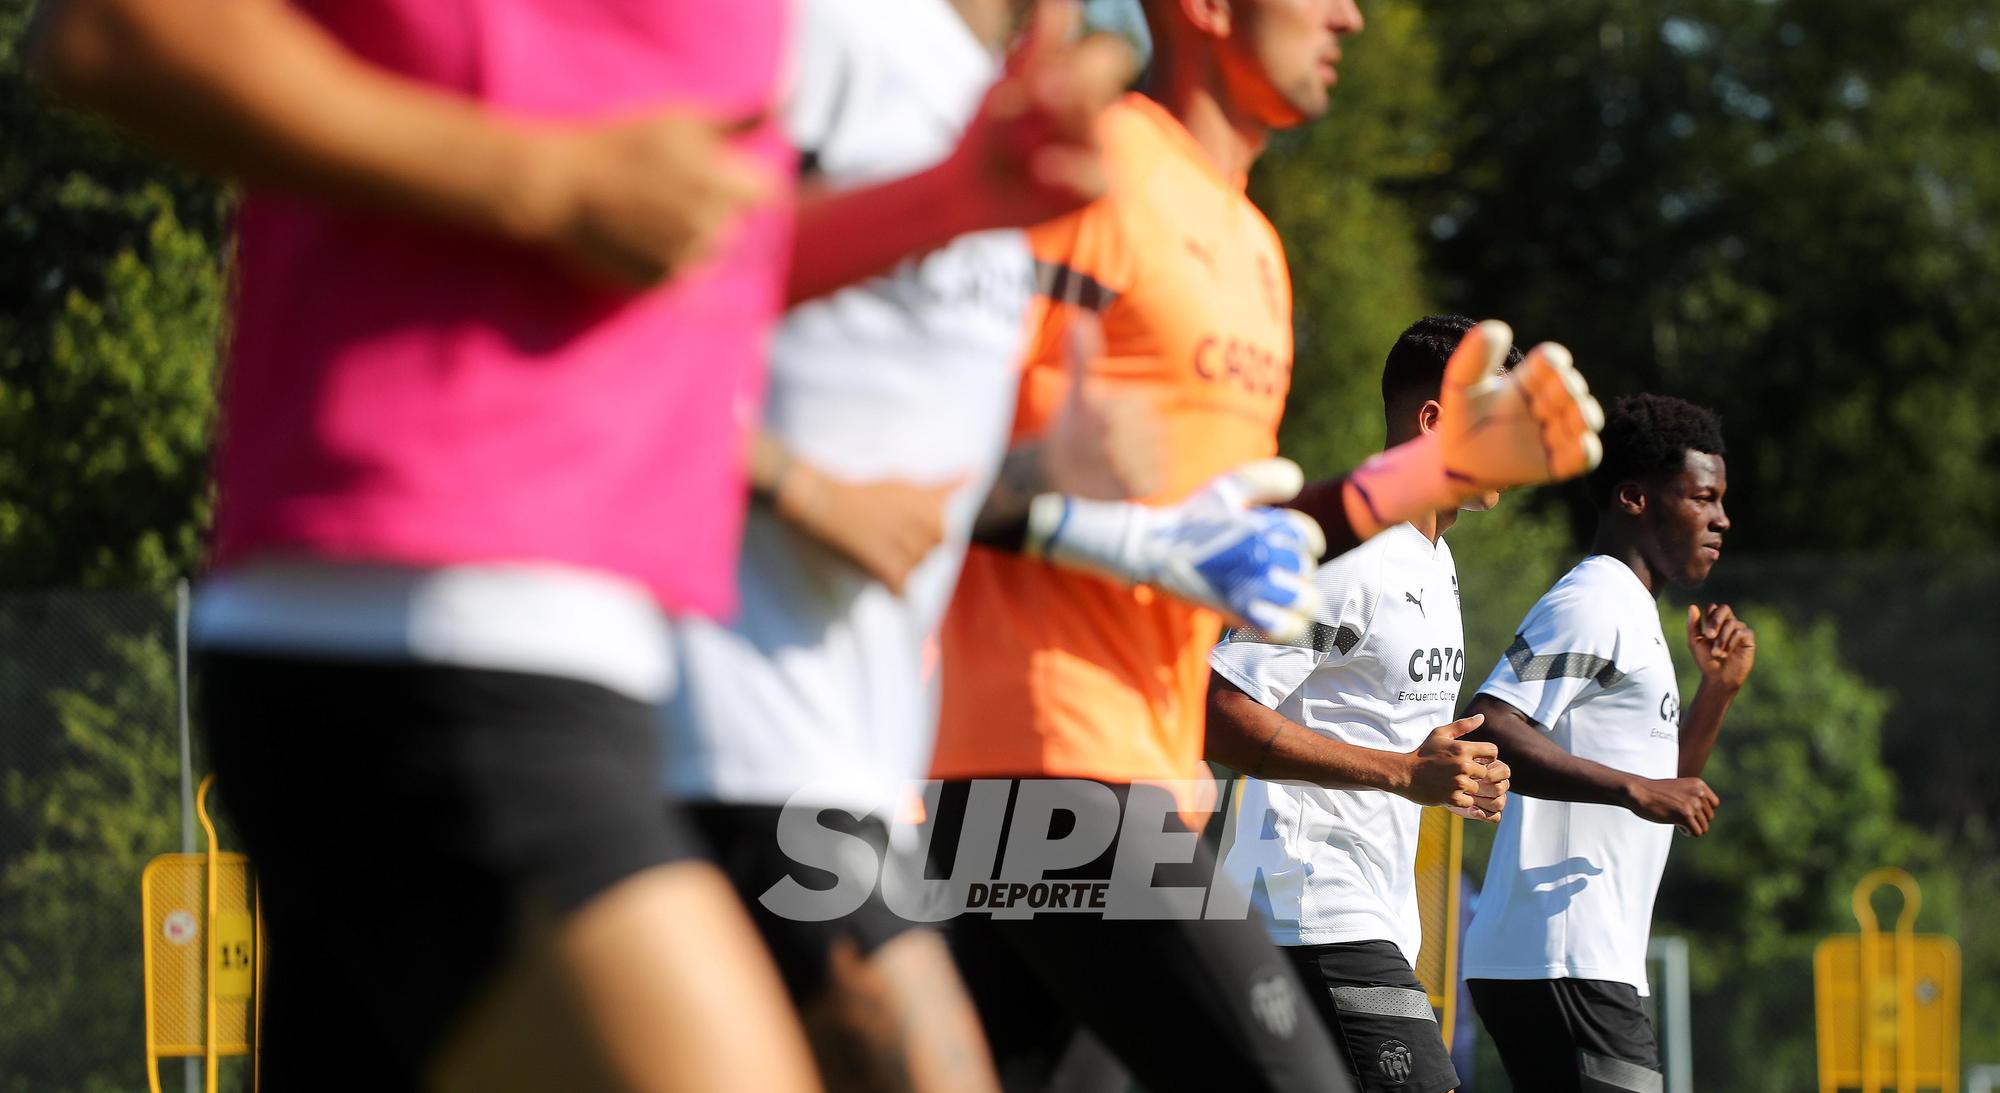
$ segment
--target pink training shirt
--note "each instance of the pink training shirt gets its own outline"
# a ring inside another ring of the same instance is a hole
[[[780,309],[790,227],[790,196],[746,218],[718,259],[658,290],[629,295],[587,283],[537,251],[412,221],[341,210],[275,193],[252,192],[240,211],[234,340],[222,398],[216,567],[277,555],[429,566],[543,561],[609,572],[642,581],[669,611],[722,615],[734,610],[734,569],[746,495],[741,440],[761,398],[766,334]],[[543,118],[612,118],[680,104],[732,120],[772,114],[780,76],[784,0],[308,0],[299,6],[362,57],[412,78],[468,95],[500,111]],[[767,122],[741,144],[790,179],[793,165],[778,124]]]

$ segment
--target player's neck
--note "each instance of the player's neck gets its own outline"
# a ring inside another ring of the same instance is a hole
[[[1660,579],[1646,558],[1637,541],[1618,534],[1615,528],[1601,526],[1591,548],[1593,553],[1602,554],[1621,562],[1630,568],[1649,594],[1656,596],[1660,593]]]
[[[1245,177],[1268,142],[1269,129],[1231,108],[1221,93],[1219,73],[1212,59],[1203,55],[1156,52],[1143,92],[1179,121],[1225,175],[1232,178]]]

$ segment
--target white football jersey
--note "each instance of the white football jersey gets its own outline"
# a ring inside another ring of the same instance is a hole
[[[677,635],[681,685],[666,711],[665,781],[670,794],[684,798],[775,805],[810,787],[814,803],[890,811],[927,766],[935,731],[935,699],[924,652],[953,591],[975,514],[996,472],[1011,428],[1033,263],[1022,233],[1001,231],[969,235],[863,284],[790,310],[775,334],[764,424],[795,456],[844,480],[964,481],[947,507],[945,541],[922,562],[900,597],[761,505],[748,513],[739,575],[741,610],[732,626],[696,622]],[[807,173],[835,190],[896,177],[934,165],[952,150],[1000,66],[944,0],[808,0],[799,11],[795,89],[786,117]]]
[[[1463,965],[1467,978],[1510,979],[1582,978],[1626,983],[1647,994],[1645,961],[1653,904],[1675,829],[1650,822],[1621,807],[1537,799],[1515,794],[1504,811],[1466,941]],[[1512,644],[1479,692],[1508,703],[1548,731],[1554,743],[1579,757],[1649,778],[1674,778],[1679,764],[1680,700],[1676,675],[1655,600],[1627,565],[1606,555],[1591,555],[1572,569],[1530,610]]]
[[[1295,645],[1272,645],[1253,631],[1231,631],[1210,655],[1212,669],[1293,722],[1342,742],[1381,750],[1412,752],[1438,727],[1451,722],[1466,667],[1457,580],[1450,548],[1405,523],[1318,567],[1315,580],[1324,600],[1310,635]],[[1422,808],[1389,792],[1333,789],[1245,777],[1239,782],[1230,843],[1224,852],[1224,870],[1263,913],[1275,942],[1287,945],[1383,940],[1395,942],[1413,965],[1422,939],[1413,875]]]

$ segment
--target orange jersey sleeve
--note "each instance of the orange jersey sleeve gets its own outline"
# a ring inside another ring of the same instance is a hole
[[[1104,200],[1030,232],[1039,280],[1014,429],[1017,439],[1040,434],[1060,406],[1069,382],[1062,356],[1064,326],[1080,308],[1095,311],[1104,323],[1105,353],[1090,367],[1090,382],[1145,398],[1162,414],[1169,455],[1161,501],[1176,500],[1238,464],[1272,455],[1291,371],[1289,274],[1274,230],[1243,194],[1242,179],[1226,177],[1178,122],[1149,100],[1134,94],[1108,110],[1101,125],[1112,186]],[[1219,633],[1218,617],[1157,594],[997,551],[973,548],[942,631],[942,703],[934,773],[940,777],[1056,775],[1125,781],[1191,778],[1201,757],[1208,651]]]

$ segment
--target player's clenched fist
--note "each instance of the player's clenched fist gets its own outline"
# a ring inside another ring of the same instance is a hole
[[[528,129],[512,224],[517,235],[551,248],[586,269],[623,283],[644,286],[667,278],[715,253],[740,215],[772,196],[775,180],[767,168],[730,144],[750,123],[729,124],[701,115],[677,111],[593,126]]]
[[[1669,779],[1636,779],[1629,790],[1628,808],[1639,817],[1658,823],[1670,823],[1689,835],[1698,836],[1705,834],[1719,805],[1719,798],[1700,777],[1681,777]]]
[[[1126,502],[1097,502],[1052,494],[1035,498],[1030,510],[1025,550],[1054,564],[1157,588],[1175,598],[1221,612],[1233,623],[1258,629],[1280,643],[1293,640],[1308,631],[1319,598],[1310,576],[1325,543],[1320,527],[1302,512],[1266,507],[1293,498],[1304,483],[1302,471],[1288,459],[1271,459],[1245,465],[1214,480],[1178,505],[1152,507]]]
[[[1468,818],[1490,822],[1497,821],[1504,807],[1511,772],[1499,759],[1496,744],[1460,739],[1483,724],[1484,715],[1476,714],[1434,729],[1415,752],[1408,754],[1406,780],[1394,792],[1421,805],[1443,807]]]
[[[1075,0],[1039,0],[1021,41],[1009,55],[1003,77],[990,89],[949,163],[960,183],[958,198],[983,210],[971,219],[984,226],[1029,225],[1072,211],[1102,194],[1107,184],[1094,130],[1098,114],[1124,91],[1137,65],[1131,50],[1120,38],[1106,34],[1075,35],[1081,16]]]

